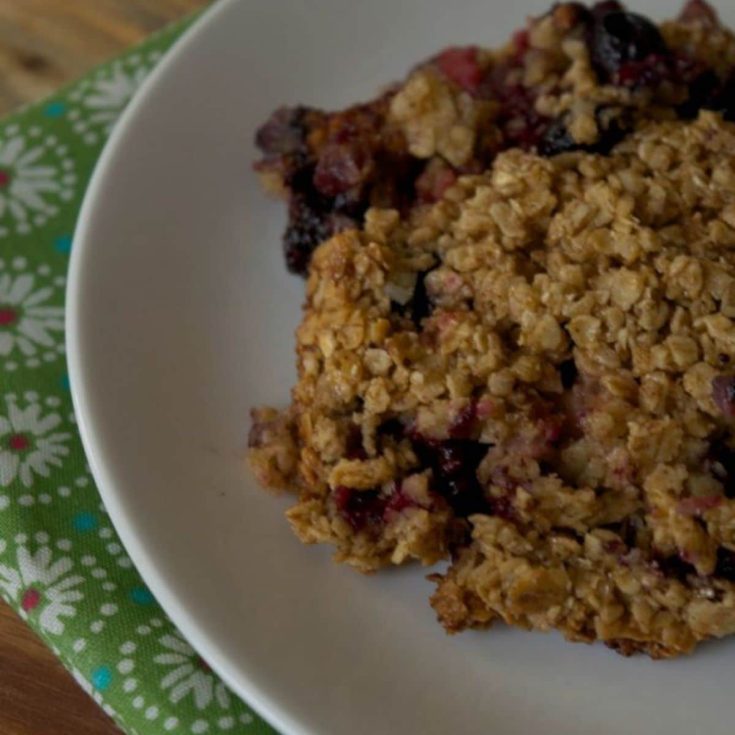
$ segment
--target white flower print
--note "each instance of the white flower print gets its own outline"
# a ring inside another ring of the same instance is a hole
[[[190,694],[197,709],[202,711],[215,701],[223,710],[230,707],[230,697],[223,683],[216,678],[206,663],[176,631],[162,636],[158,642],[167,650],[153,657],[154,662],[170,669],[160,682],[161,688],[168,693],[171,703],[176,704]]]
[[[107,136],[123,110],[140,86],[152,67],[161,55],[157,52],[152,52],[143,59],[138,55],[115,61],[108,67],[104,67],[90,78],[81,82],[70,95],[70,99],[75,105],[71,110],[69,116],[73,123],[73,129],[84,137],[85,142],[92,144],[99,141],[100,135]]]
[[[33,555],[25,546],[18,546],[16,561],[13,567],[0,563],[0,589],[4,591],[5,595],[18,605],[20,614],[26,618],[35,616],[40,627],[46,633],[58,635],[64,632],[65,626],[63,619],[74,617],[77,611],[75,605],[83,599],[84,595],[78,588],[84,581],[84,577],[73,573],[74,564],[71,558],[65,556],[54,560],[51,549],[47,546],[40,546]]]
[[[21,274],[14,276],[8,273],[0,273],[0,357],[7,357],[16,350],[26,357],[36,355],[40,349],[55,349],[59,340],[54,333],[63,332],[64,325],[63,306],[51,306],[46,303],[54,292],[53,288],[48,286],[37,288],[32,274]]]
[[[59,211],[58,200],[67,200],[73,196],[73,188],[76,182],[73,166],[66,147],[59,144],[52,135],[44,139],[40,128],[32,128],[27,134],[21,133],[15,124],[0,130],[0,236],[7,236],[11,225],[20,234],[29,233],[34,225],[40,226]]]
[[[8,401],[6,415],[0,415],[0,487],[7,487],[18,478],[25,487],[33,486],[34,475],[49,477],[51,465],[57,467],[62,465],[62,458],[69,454],[67,443],[71,437],[70,433],[57,430],[63,421],[57,413],[42,415],[39,403],[30,403],[25,409],[21,409],[15,401]]]

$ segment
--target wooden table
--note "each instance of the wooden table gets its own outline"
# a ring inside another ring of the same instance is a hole
[[[0,0],[0,116],[22,104],[36,100],[116,54],[166,23],[205,5],[207,0]],[[0,735],[119,735],[119,731],[73,680],[44,646],[10,609],[0,602]]]

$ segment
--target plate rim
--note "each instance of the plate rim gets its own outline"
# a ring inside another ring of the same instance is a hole
[[[116,123],[95,164],[85,192],[73,234],[73,244],[67,274],[64,323],[71,398],[82,444],[95,484],[113,525],[136,569],[162,608],[186,639],[207,662],[233,693],[272,727],[284,735],[319,735],[293,718],[277,700],[223,653],[205,624],[186,608],[175,589],[175,583],[161,572],[136,527],[135,519],[124,506],[124,491],[106,465],[96,426],[95,413],[89,395],[84,366],[84,333],[81,316],[85,279],[84,273],[94,237],[96,211],[115,162],[127,145],[136,119],[155,97],[160,86],[174,73],[179,62],[202,36],[206,34],[232,6],[239,4],[241,0],[216,0],[175,42],[146,78]]]

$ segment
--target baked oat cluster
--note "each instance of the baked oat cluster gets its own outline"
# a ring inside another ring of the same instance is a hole
[[[405,84],[380,98],[391,133],[424,166],[413,189],[395,185],[405,202],[370,199],[397,172],[376,158],[360,192],[372,192],[350,226],[339,227],[309,254],[306,306],[297,334],[298,380],[288,410],[256,409],[250,439],[250,463],[262,484],[298,494],[287,518],[303,542],[334,544],[337,559],[366,572],[416,559],[427,566],[448,558],[431,603],[449,633],[500,621],[526,628],[560,630],[570,641],[602,641],[621,653],[644,652],[656,658],[688,653],[699,641],[735,632],[735,125],[723,91],[735,85],[735,41],[704,2],[693,0],[677,21],[656,26],[608,1],[587,9],[575,3],[557,6],[500,52],[472,51],[479,67],[464,61],[449,76],[436,59],[417,68]],[[538,124],[533,138],[519,138],[506,98],[477,90],[496,74],[507,78],[510,53],[517,84],[533,90],[530,103]],[[288,170],[289,151],[260,163],[271,177]],[[421,181],[439,170],[452,173],[426,197]],[[291,205],[305,194],[283,177]],[[318,154],[310,185],[319,180]],[[637,52],[631,34],[650,53]]]

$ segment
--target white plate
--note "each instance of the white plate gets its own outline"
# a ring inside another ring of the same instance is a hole
[[[370,0],[225,1],[207,15],[164,62],[126,114],[104,154],[88,193],[74,247],[68,306],[68,339],[73,390],[84,442],[103,497],[132,558],[171,617],[231,687],[285,733],[322,735],[574,733],[731,733],[734,708],[732,692],[733,643],[705,646],[693,658],[667,663],[622,659],[601,646],[568,645],[558,636],[505,630],[446,637],[426,601],[432,589],[419,568],[365,577],[330,562],[328,549],[302,547],[291,535],[282,514],[286,504],[258,490],[242,459],[250,406],[263,403],[286,404],[293,379],[292,333],[298,319],[304,283],[285,273],[281,254],[282,206],[264,199],[249,168],[255,154],[251,142],[255,128],[276,105],[302,102],[333,107],[365,97],[427,55],[448,43],[501,43],[527,14],[545,9],[549,0]],[[640,9],[659,15],[679,4],[668,0],[640,0]],[[735,7],[728,3],[725,20],[735,23]]]

